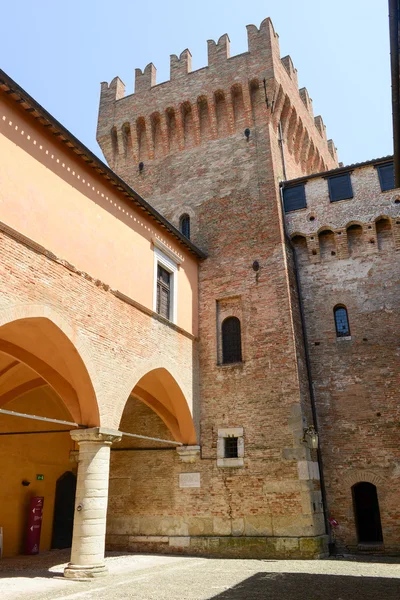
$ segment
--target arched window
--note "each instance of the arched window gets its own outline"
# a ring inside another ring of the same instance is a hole
[[[345,306],[336,306],[334,309],[334,313],[336,332],[337,337],[341,337],[350,336],[350,331],[347,310]]]
[[[241,339],[241,329],[240,320],[235,317],[227,317],[222,324],[222,360],[223,364],[242,362]]]
[[[190,218],[188,214],[185,214],[181,216],[180,221],[180,230],[183,235],[189,239],[190,239]]]

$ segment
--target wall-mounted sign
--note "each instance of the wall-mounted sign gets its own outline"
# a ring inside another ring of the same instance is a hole
[[[44,480],[44,475],[42,474],[37,474],[36,477],[37,480]]]
[[[182,488],[199,488],[200,486],[200,473],[181,473],[179,476],[179,487]]]
[[[34,497],[30,500],[27,527],[26,543],[25,554],[31,555],[32,554],[38,554],[39,552],[40,538],[42,521],[43,511],[44,497]]]

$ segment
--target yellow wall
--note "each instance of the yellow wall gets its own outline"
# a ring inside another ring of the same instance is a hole
[[[17,108],[15,104],[0,97],[0,215],[1,220],[14,229],[35,241],[81,270],[119,291],[153,311],[154,281],[154,251],[152,240],[158,238],[181,257],[181,263],[178,274],[178,307],[177,324],[188,332],[197,334],[197,291],[198,265],[194,256],[158,223],[111,185],[71,151],[51,136],[28,115]]]
[[[75,446],[68,433],[49,434],[0,436],[0,527],[3,527],[3,556],[13,556],[24,552],[24,547],[27,515],[30,498],[34,496],[44,496],[44,505],[40,547],[40,551],[49,550],[51,545],[55,491],[57,479],[66,471],[76,471],[76,463],[69,462],[69,452]],[[47,387],[32,391],[5,405],[4,409],[67,420],[72,419],[59,398],[51,388]],[[62,429],[64,426],[3,415],[0,415],[0,432],[15,431]],[[44,481],[36,481],[36,474],[44,474]],[[24,478],[32,483],[25,488],[21,483]]]

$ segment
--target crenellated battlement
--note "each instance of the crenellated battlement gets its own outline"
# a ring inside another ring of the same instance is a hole
[[[312,102],[306,88],[298,89],[297,71],[290,56],[280,57],[279,38],[269,17],[259,26],[247,25],[248,51],[235,56],[230,56],[230,40],[226,33],[216,41],[208,40],[208,65],[192,72],[192,55],[188,49],[170,56],[170,80],[157,84],[156,68],[152,62],[143,69],[135,69],[135,92],[125,97],[125,86],[119,78],[114,78],[110,84],[102,82],[97,138],[108,163],[126,177],[128,165],[160,158],[215,139],[225,138],[264,123],[276,128],[280,121],[288,153],[293,157],[292,176],[333,168],[338,165],[334,145],[328,143],[321,116],[314,118]]]

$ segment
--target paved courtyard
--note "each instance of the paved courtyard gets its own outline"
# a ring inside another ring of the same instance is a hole
[[[400,559],[390,558],[363,559],[352,557],[314,561],[234,560],[168,556],[109,553],[106,559],[110,575],[106,578],[89,581],[73,581],[64,579],[61,574],[69,556],[66,551],[51,551],[35,557],[21,557],[0,560],[0,600],[75,600],[83,599],[110,600],[125,599],[152,600],[305,600],[400,600]]]

